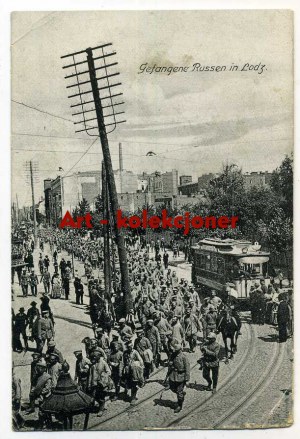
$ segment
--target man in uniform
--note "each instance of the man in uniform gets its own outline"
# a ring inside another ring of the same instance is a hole
[[[28,295],[28,293],[29,277],[26,271],[26,268],[23,268],[20,281],[21,281],[21,285],[23,294],[23,297],[27,297]]]
[[[170,345],[170,348],[172,352],[169,359],[169,363],[167,376],[165,382],[168,381],[170,389],[172,392],[176,393],[178,402],[178,407],[173,412],[178,413],[182,410],[185,394],[184,389],[186,384],[190,379],[190,364],[188,359],[182,351],[182,347],[181,343],[177,339],[173,339]]]
[[[86,392],[88,374],[91,363],[88,359],[83,357],[82,352],[82,350],[73,351],[76,358],[75,371],[74,381],[77,382],[79,386],[82,391]]]
[[[42,316],[38,321],[38,337],[40,342],[38,352],[42,352],[44,346],[47,339],[47,344],[53,338],[55,334],[53,325],[52,321],[49,316],[49,312],[48,310],[44,310],[43,312],[42,310]]]
[[[115,394],[112,398],[112,402],[118,399],[119,398],[120,388],[121,379],[123,370],[123,352],[120,348],[120,343],[117,341],[112,341],[110,346],[111,352],[110,356],[109,357],[109,363],[108,363],[110,367],[112,372],[111,376],[115,387]]]
[[[32,399],[39,408],[45,398],[49,397],[51,393],[52,389],[52,381],[51,377],[47,372],[47,365],[44,359],[42,358],[36,363],[37,379],[36,384],[32,391]],[[39,410],[39,428],[43,428],[44,424],[47,420],[48,416],[42,414]]]
[[[29,278],[29,284],[30,282],[31,292],[32,296],[37,296],[37,286],[39,282],[38,279],[37,275],[35,273],[34,269],[32,269]]]
[[[169,344],[168,346],[169,339],[172,333],[172,329],[170,324],[169,323],[165,318],[161,316],[160,312],[156,312],[153,317],[154,317],[154,321],[155,325],[157,328],[160,336],[161,348],[166,354],[168,358],[169,356]]]
[[[89,370],[87,381],[87,390],[90,395],[92,395],[99,404],[99,408],[98,417],[102,416],[105,409],[105,398],[107,390],[109,390],[109,385],[111,372],[109,367],[107,363],[104,359],[102,354],[100,348],[96,347],[91,355],[91,366]]]
[[[47,360],[46,360],[48,372],[52,380],[52,385],[54,389],[56,387],[58,378],[60,373],[62,369],[62,365],[59,362],[59,357],[56,353],[52,352],[47,358]]]
[[[20,338],[21,334],[23,339],[25,347],[25,350],[28,350],[28,344],[26,332],[26,329],[28,322],[24,307],[21,307],[15,317],[14,330],[14,338],[16,341],[17,350],[22,351],[22,344]]]
[[[201,331],[201,324],[199,320],[196,315],[191,313],[191,309],[188,307],[185,314],[184,321],[184,328],[185,336],[186,340],[189,344],[190,349],[188,350],[191,352],[195,352],[195,350],[197,343],[197,335],[198,331]]]
[[[203,377],[208,383],[207,390],[210,391],[211,389],[211,385],[213,385],[213,392],[215,394],[218,381],[219,367],[219,359],[218,357],[220,349],[220,345],[216,341],[216,335],[214,332],[210,332],[208,335],[206,340],[201,347],[201,351],[203,354],[202,362],[203,366]]]
[[[110,345],[109,338],[105,332],[104,334],[104,331],[102,327],[99,327],[95,329],[95,336],[97,340],[98,346],[103,349],[107,357],[109,356],[110,350]]]
[[[139,353],[143,360],[144,364],[144,376],[145,380],[148,380],[153,369],[153,355],[152,348],[151,344],[149,340],[144,334],[144,331],[141,327],[136,329],[136,333],[137,337],[134,343],[134,349]]]
[[[153,357],[155,366],[158,367],[158,366],[160,362],[160,358],[161,344],[160,337],[158,329],[154,324],[154,323],[153,319],[148,319],[147,322],[145,333],[146,338],[150,341],[152,349]]]
[[[57,355],[58,356],[58,360],[60,364],[63,364],[64,360],[62,353],[56,348],[56,344],[54,340],[50,340],[48,343],[48,347],[45,356],[46,362],[52,353],[53,353]]]
[[[122,339],[122,340],[127,337],[130,338],[134,337],[133,336],[132,330],[127,324],[126,326],[126,322],[125,318],[121,318],[119,321],[120,329],[120,335]]]
[[[46,267],[45,270],[43,272],[41,280],[43,281],[44,289],[44,291],[47,295],[50,291],[50,286],[51,276],[49,271],[48,271]]]
[[[30,385],[29,402],[30,400],[29,407],[25,413],[26,415],[34,412],[35,411],[34,404],[33,389],[35,388],[39,374],[37,365],[39,362],[41,358],[41,354],[39,353],[33,353],[32,356],[31,368],[30,373]]]

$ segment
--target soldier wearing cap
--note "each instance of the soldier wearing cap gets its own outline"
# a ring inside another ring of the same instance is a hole
[[[105,332],[104,334],[104,331],[102,327],[99,327],[95,329],[95,337],[97,341],[98,346],[103,349],[107,357],[108,357],[110,351],[110,347],[109,338]]]
[[[180,318],[177,314],[173,315],[171,322],[171,326],[172,330],[171,338],[174,339],[178,340],[181,344],[183,344],[185,335],[184,336],[184,331],[179,319]]]
[[[33,301],[30,304],[31,308],[28,309],[27,313],[27,317],[28,321],[29,329],[32,329],[33,322],[35,318],[40,316],[40,313],[37,307],[36,308],[37,302]]]
[[[52,321],[49,316],[49,312],[48,310],[44,310],[43,312],[42,310],[42,316],[38,321],[38,339],[39,343],[38,352],[42,352],[44,346],[46,341],[47,341],[48,344],[50,340],[54,338],[55,333],[54,331],[54,327]]]
[[[118,351],[119,349],[122,353],[124,350],[124,346],[119,334],[117,330],[115,329],[114,328],[111,332],[110,337],[111,335],[110,351],[112,348],[112,343],[118,343]]]
[[[208,333],[211,332],[216,332],[217,322],[217,313],[213,305],[211,303],[208,307],[208,311],[205,317],[206,323],[206,329]]]
[[[21,334],[24,342],[25,348],[26,351],[28,348],[28,341],[26,333],[26,329],[28,322],[24,307],[21,307],[15,317],[14,324],[14,338],[16,341],[16,348],[20,353],[23,349],[20,338]]]
[[[62,366],[59,362],[59,357],[56,353],[52,352],[53,353],[50,353],[46,360],[48,372],[52,379],[52,384],[54,389],[55,388],[57,384],[58,377],[61,371],[62,367]]]
[[[30,400],[28,411],[27,409],[26,414],[32,413],[35,411],[34,406],[33,389],[35,388],[39,375],[38,369],[37,366],[38,363],[42,357],[43,356],[39,353],[33,353],[32,356],[31,368],[30,373],[30,385],[29,402]]]
[[[212,290],[211,293],[210,303],[213,305],[216,311],[218,310],[222,302],[221,298],[216,295],[216,291],[214,290]]]
[[[30,282],[31,292],[32,296],[37,296],[37,286],[39,282],[38,279],[37,275],[35,273],[34,269],[32,269],[29,278],[29,284]]]
[[[62,364],[64,360],[62,353],[56,348],[56,344],[54,340],[50,340],[48,343],[47,350],[45,356],[46,361],[48,360],[49,356],[53,353],[55,353],[58,357],[58,362]]]
[[[173,412],[178,413],[182,410],[184,399],[184,389],[186,384],[190,379],[190,364],[188,359],[182,351],[182,345],[180,341],[174,338],[170,344],[171,354],[169,360],[168,370],[166,378],[164,383],[168,383],[171,391],[177,394],[178,406]]]
[[[169,358],[169,340],[171,336],[172,332],[172,328],[168,321],[164,317],[160,316],[162,315],[158,312],[153,315],[155,325],[157,328],[160,336],[161,348],[166,354]]]
[[[147,322],[146,326],[145,335],[147,337],[150,342],[152,347],[153,357],[155,366],[158,367],[158,366],[160,362],[160,356],[161,346],[160,335],[158,330],[156,326],[154,326],[154,320],[152,319],[148,319]]]
[[[122,377],[123,365],[123,351],[120,350],[120,343],[117,341],[112,341],[110,346],[111,352],[110,354],[108,363],[111,369],[112,374],[111,375],[115,388],[115,394],[113,398],[112,399],[113,401],[118,399],[119,398],[121,378]]]
[[[26,271],[26,267],[24,267],[21,275],[21,279],[20,279],[23,295],[23,297],[27,297],[28,295],[29,276]]]
[[[32,388],[32,399],[37,407],[41,405],[45,398],[49,397],[51,395],[53,384],[52,386],[52,381],[51,377],[47,372],[47,365],[44,359],[42,358],[36,363],[37,379],[36,384],[34,388]],[[43,415],[39,410],[39,427],[42,428],[44,424],[47,420],[47,416]],[[29,411],[32,412],[32,409]]]
[[[195,352],[195,350],[197,342],[197,333],[202,330],[201,324],[199,320],[196,315],[191,313],[191,309],[187,307],[186,312],[184,319],[184,329],[186,341],[189,343],[190,348],[190,352]]]
[[[102,416],[105,409],[105,398],[107,391],[111,389],[111,385],[112,381],[110,380],[111,371],[106,361],[103,357],[100,347],[96,347],[91,354],[91,365],[89,369],[87,380],[87,392],[94,397],[99,404],[99,411],[97,416]]]
[[[146,337],[145,336],[144,331],[142,327],[137,327],[136,332],[137,337],[134,343],[134,349],[139,353],[143,360],[144,364],[144,376],[145,380],[149,380],[150,374],[153,370],[153,355],[152,346],[148,338]]]
[[[75,374],[74,378],[75,382],[78,382],[78,384],[82,391],[86,392],[87,384],[87,380],[89,369],[91,365],[91,363],[88,359],[83,357],[82,352],[82,350],[73,351],[76,358],[75,370]]]
[[[88,354],[87,356],[91,361],[94,352],[96,351],[97,352],[101,354],[101,355],[105,360],[106,362],[107,358],[105,351],[98,345],[98,343],[97,339],[93,338],[89,340],[88,350]]]
[[[127,325],[126,326],[126,322],[125,318],[121,318],[119,321],[120,329],[120,335],[122,339],[122,340],[127,337],[131,338],[132,337],[133,337],[132,329]]]
[[[143,360],[137,350],[133,349],[133,344],[131,339],[126,342],[126,350],[124,351],[123,358],[124,367],[123,372],[123,377],[125,384],[125,394],[127,395],[128,390],[131,389],[131,404],[134,404],[137,399],[138,386],[142,387],[144,384],[143,370],[144,368]]]
[[[218,357],[220,349],[220,345],[216,341],[216,335],[214,332],[210,332],[208,335],[206,340],[201,347],[201,351],[203,354],[202,362],[203,366],[203,377],[208,383],[207,390],[211,391],[211,385],[213,385],[213,393],[217,392],[216,391],[218,381],[219,369],[219,357]]]

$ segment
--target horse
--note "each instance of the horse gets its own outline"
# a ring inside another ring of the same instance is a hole
[[[228,363],[228,353],[229,351],[227,343],[227,339],[230,339],[231,343],[230,344],[230,360],[237,351],[237,342],[239,331],[238,325],[236,320],[233,315],[232,310],[229,306],[225,305],[220,311],[217,320],[217,332],[221,332],[225,348],[225,352],[226,358],[225,363]]]

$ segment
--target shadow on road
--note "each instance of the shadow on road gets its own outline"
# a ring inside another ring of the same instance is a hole
[[[276,334],[270,334],[267,336],[260,336],[257,338],[265,342],[278,342],[278,335]]]
[[[77,320],[63,316],[55,315],[54,317],[58,319],[64,320],[70,323],[77,324],[81,326],[83,326],[92,329],[92,325],[93,324],[89,323],[79,320]]]

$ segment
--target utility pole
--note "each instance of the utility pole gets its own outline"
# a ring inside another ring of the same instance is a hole
[[[33,216],[34,232],[34,243],[36,247],[37,240],[37,236],[36,219],[35,200],[34,195],[34,191],[33,176],[32,161],[30,161],[30,175],[31,183],[32,201]]]
[[[66,76],[64,79],[75,78],[76,82],[67,86],[67,88],[77,87],[78,93],[68,96],[68,98],[77,98],[77,102],[71,106],[71,108],[78,107],[82,110],[72,114],[75,116],[82,116],[82,120],[74,122],[74,124],[83,124],[84,129],[76,130],[76,133],[85,131],[89,136],[100,137],[109,195],[114,234],[118,250],[121,278],[121,286],[125,301],[126,314],[132,307],[132,298],[131,294],[127,263],[127,258],[123,231],[117,227],[117,211],[119,208],[116,187],[108,141],[107,134],[113,131],[119,123],[125,122],[125,120],[117,120],[117,115],[123,114],[125,111],[117,112],[115,107],[125,102],[114,102],[115,98],[123,94],[119,93],[112,94],[111,89],[122,84],[120,83],[110,83],[110,78],[115,77],[120,73],[108,73],[108,69],[118,64],[117,62],[107,64],[106,61],[110,57],[117,54],[116,52],[104,53],[112,44],[108,43],[96,47],[90,48],[62,56],[61,59],[70,58],[74,61],[67,65],[63,66],[63,69],[72,69],[72,73]],[[93,56],[96,50],[100,50],[100,56]],[[100,64],[95,67],[95,61]],[[110,131],[105,130],[110,125]],[[96,76],[96,72],[100,73],[99,77]],[[95,104],[91,107],[85,105]],[[94,125],[91,121],[97,121]],[[105,105],[102,104],[105,99]]]
[[[111,300],[111,273],[110,256],[109,233],[109,224],[103,224],[104,251],[104,279],[106,296]],[[104,161],[102,161],[102,191],[103,213],[103,219],[108,221],[108,208],[109,210],[108,201],[108,193],[107,188],[106,171]]]
[[[16,192],[16,204],[17,218],[17,223],[19,223],[19,206],[18,199],[18,195]]]

